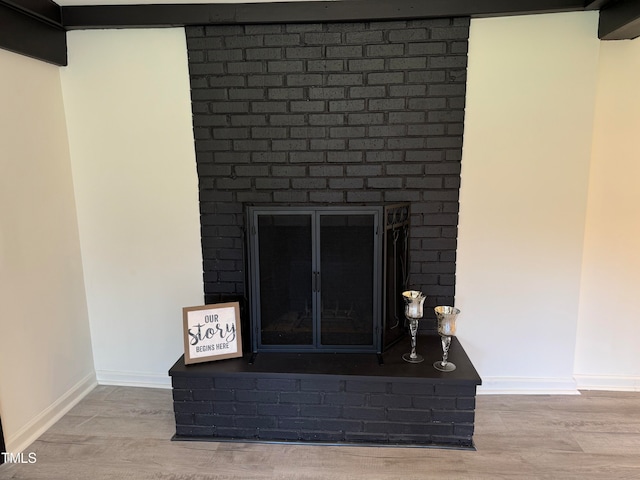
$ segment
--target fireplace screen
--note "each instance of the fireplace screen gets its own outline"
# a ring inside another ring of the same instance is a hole
[[[404,288],[403,278],[391,281],[383,275],[388,265],[397,266],[397,260],[383,261],[385,251],[406,254],[406,248],[383,249],[387,237],[385,224],[388,217],[382,207],[250,207],[248,211],[249,253],[249,269],[251,290],[252,342],[254,351],[365,351],[380,352],[383,344],[382,332],[389,312],[399,307],[388,305],[383,289],[395,290]],[[397,318],[389,319],[389,326],[397,329],[396,337],[403,329]],[[401,229],[406,243],[408,216],[408,207],[406,223]],[[392,312],[391,316],[398,317],[397,312]]]

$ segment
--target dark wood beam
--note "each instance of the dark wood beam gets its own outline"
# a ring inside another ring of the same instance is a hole
[[[339,1],[316,1],[228,4],[166,4],[132,5],[62,6],[63,25],[68,29],[156,27],[180,26],[187,25],[289,23],[363,21],[443,17],[462,17],[466,16],[481,17],[541,13],[553,13],[584,10],[584,0],[379,0],[343,0]]]
[[[606,4],[600,11],[600,16],[598,33],[598,37],[603,40],[620,40],[636,38],[640,36],[640,1],[636,0],[619,0]]]
[[[50,0],[1,0],[0,2],[19,10],[26,12],[33,16],[38,17],[47,22],[49,22],[61,26],[61,9],[58,4]]]
[[[27,0],[13,1],[0,0],[0,48],[31,57],[61,66],[67,64],[66,33],[60,22],[61,18],[60,8],[54,2]]]
[[[613,0],[587,0],[585,3],[585,10],[598,10],[608,3],[609,3]]]

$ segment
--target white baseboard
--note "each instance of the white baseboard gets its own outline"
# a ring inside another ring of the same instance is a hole
[[[640,377],[636,376],[623,376],[605,375],[601,376],[591,375],[574,375],[579,389],[584,390],[594,390],[617,391],[640,392]]]
[[[542,378],[520,377],[482,377],[482,385],[478,387],[477,394],[515,394],[530,395],[534,394],[541,395],[579,395],[578,387],[576,382],[572,377],[566,378]]]
[[[171,388],[171,378],[166,374],[164,375],[148,373],[129,372],[98,370],[96,372],[98,384],[103,385],[131,386],[153,388]]]
[[[97,385],[96,376],[92,373],[81,380],[58,399],[13,435],[5,439],[7,451],[16,454],[22,452],[61,418],[88,394]]]

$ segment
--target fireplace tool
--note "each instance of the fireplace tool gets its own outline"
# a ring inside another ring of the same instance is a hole
[[[419,321],[423,316],[423,304],[426,297],[420,291],[410,290],[402,293],[405,304],[405,316],[409,322],[409,327],[411,335],[411,353],[405,353],[402,357],[406,362],[413,363],[419,363],[424,361],[424,357],[416,353],[416,338],[418,329]]]
[[[452,336],[456,334],[456,319],[461,310],[451,306],[437,306],[434,309],[438,322],[438,332],[441,338],[443,353],[442,361],[436,361],[433,365],[438,371],[449,372],[455,370],[457,366],[453,363],[448,361],[448,353]]]

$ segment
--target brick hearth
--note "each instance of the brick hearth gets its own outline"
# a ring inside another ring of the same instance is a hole
[[[418,338],[418,352],[425,356],[425,363],[408,365],[400,357],[408,347],[408,342],[401,342],[383,355],[383,365],[374,354],[327,354],[259,353],[252,364],[249,357],[185,366],[183,358],[179,359],[169,372],[172,378],[176,424],[175,440],[262,441],[385,445],[439,446],[473,448],[474,415],[476,388],[481,380],[457,339],[453,339],[449,358],[459,367],[453,372],[443,374],[431,366],[441,355],[439,336],[427,335]]]

